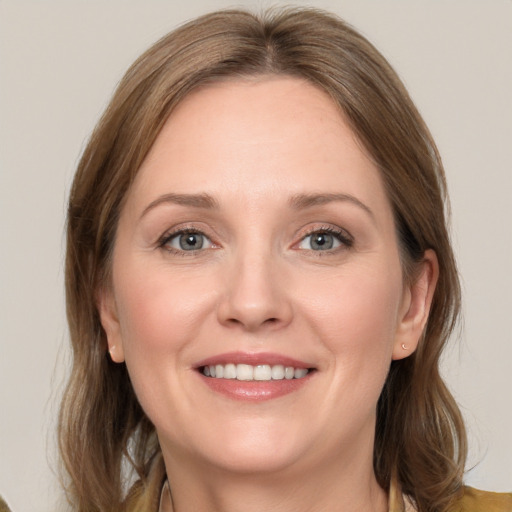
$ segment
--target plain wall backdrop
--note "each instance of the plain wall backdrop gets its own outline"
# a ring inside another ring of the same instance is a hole
[[[124,71],[147,46],[180,23],[207,11],[236,5],[259,9],[279,2],[193,0],[185,3],[160,0],[118,1],[54,1],[0,0],[0,492],[16,512],[45,512],[57,510],[60,493],[56,476],[55,423],[59,398],[69,359],[63,290],[63,253],[66,197],[78,158],[87,138]],[[464,332],[448,351],[442,368],[468,422],[471,447],[467,483],[491,490],[512,490],[512,194],[512,0],[380,0],[312,0],[295,4],[329,8],[354,25],[378,47],[400,74],[438,143],[447,171],[453,211],[453,238],[463,282],[465,319]]]

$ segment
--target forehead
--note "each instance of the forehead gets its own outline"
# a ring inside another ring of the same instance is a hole
[[[187,96],[177,107],[170,116],[140,168],[130,194],[138,202],[146,202],[163,193],[196,193],[200,191],[217,196],[236,192],[239,197],[247,194],[247,190],[265,195],[270,190],[291,194],[309,192],[330,192],[334,188],[357,195],[383,196],[383,189],[378,171],[359,143],[340,110],[324,91],[301,79],[286,77],[261,77],[256,79],[220,82],[203,87]]]

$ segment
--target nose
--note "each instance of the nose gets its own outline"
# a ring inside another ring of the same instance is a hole
[[[225,281],[222,285],[223,289],[218,307],[218,321],[226,327],[238,327],[250,332],[279,329],[289,324],[293,315],[292,306],[286,284],[286,277],[269,254],[254,254],[249,257],[239,256],[234,262],[225,276]]]

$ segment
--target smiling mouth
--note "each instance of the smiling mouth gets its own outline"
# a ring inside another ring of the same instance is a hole
[[[291,366],[262,364],[256,365],[227,363],[229,364],[204,365],[198,369],[204,376],[215,379],[226,379],[242,381],[272,381],[301,379],[305,377],[314,370],[311,368],[298,368]]]

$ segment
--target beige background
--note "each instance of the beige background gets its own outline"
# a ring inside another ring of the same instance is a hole
[[[68,189],[78,157],[86,139],[123,71],[144,48],[182,21],[212,9],[234,5],[216,0],[166,1],[53,1],[0,0],[0,472],[0,490],[16,512],[43,512],[56,510],[59,493],[55,475],[54,431],[58,397],[68,358],[62,278],[64,211]],[[471,454],[467,481],[473,485],[493,490],[512,490],[512,169],[512,4],[511,0],[452,1],[386,0],[312,0],[306,4],[332,9],[355,25],[381,49],[401,75],[434,134],[445,162],[452,196],[454,241],[462,274],[465,296],[465,332],[445,359],[444,370],[470,426]],[[237,5],[257,7],[271,3],[243,1]]]

